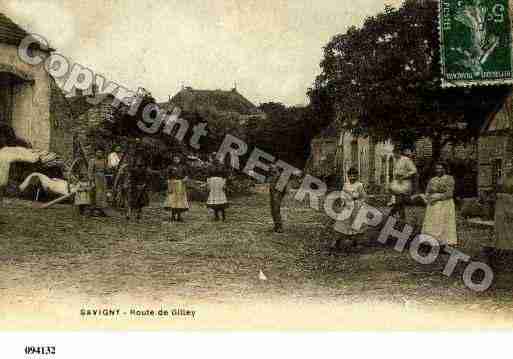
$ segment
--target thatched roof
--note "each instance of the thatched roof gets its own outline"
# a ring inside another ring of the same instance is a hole
[[[178,106],[185,111],[194,111],[201,107],[208,108],[213,108],[220,112],[233,112],[245,115],[250,115],[258,112],[256,106],[239,93],[235,88],[229,91],[217,90],[198,90],[187,87],[180,91],[172,98],[170,103],[166,103],[160,104],[164,107],[170,109],[174,106]]]

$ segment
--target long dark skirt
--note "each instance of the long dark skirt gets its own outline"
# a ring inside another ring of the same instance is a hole
[[[129,204],[130,208],[135,209],[140,209],[149,205],[149,197],[148,192],[146,188],[137,188],[136,186],[132,186],[130,190],[129,199]]]

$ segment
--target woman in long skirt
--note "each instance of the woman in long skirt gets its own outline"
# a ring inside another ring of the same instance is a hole
[[[107,169],[107,160],[103,150],[97,149],[95,158],[94,158],[89,161],[89,171],[90,181],[94,184],[94,188],[91,193],[92,199],[92,203],[94,210],[103,216],[107,216],[105,212],[108,206],[107,191],[106,175]]]
[[[173,163],[168,169],[168,188],[167,199],[164,208],[171,211],[171,216],[170,221],[176,221],[183,222],[182,213],[188,211],[189,207],[189,203],[188,203],[186,186],[185,182],[187,179],[186,169],[182,163],[180,157],[174,155],[173,159]]]
[[[455,204],[453,199],[454,193],[455,182],[453,177],[447,174],[446,167],[440,163],[435,166],[435,176],[429,182],[426,191],[426,196],[427,206],[422,231],[423,234],[430,235],[438,241],[441,247],[457,244],[456,217]]]
[[[335,225],[336,231],[342,236],[337,238],[333,247],[332,250],[338,251],[342,249],[342,241],[350,241],[352,246],[356,248],[358,237],[365,233],[365,229],[363,226],[359,229],[353,229],[353,222],[360,209],[364,204],[367,197],[363,183],[358,180],[359,174],[357,168],[351,168],[348,172],[348,178],[342,189],[343,195],[343,207],[350,208],[351,210],[351,216],[345,220],[337,222],[336,227]]]

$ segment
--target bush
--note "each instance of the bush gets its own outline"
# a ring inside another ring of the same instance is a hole
[[[488,218],[490,213],[488,206],[482,203],[480,203],[479,199],[475,198],[468,198],[466,199],[462,199],[461,204],[461,215],[465,218],[475,217]]]
[[[245,175],[241,174],[232,174],[228,177],[227,184],[227,195],[230,199],[230,197],[236,197],[245,196],[253,194],[253,190],[255,185],[255,181],[251,178]]]
[[[206,201],[208,197],[208,190],[205,185],[204,187],[205,182],[197,181],[191,181],[187,183],[187,188],[188,196],[189,200],[199,202],[206,202]]]
[[[369,184],[366,188],[368,194],[384,194],[386,193],[386,189],[384,185],[373,183],[371,184]]]

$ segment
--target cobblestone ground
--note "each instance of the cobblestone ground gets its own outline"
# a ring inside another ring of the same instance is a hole
[[[467,290],[461,278],[461,268],[450,278],[441,275],[448,257],[443,257],[432,265],[418,265],[407,255],[373,243],[372,239],[364,239],[356,253],[331,257],[326,251],[332,236],[324,229],[322,215],[290,199],[284,203],[283,210],[286,226],[285,234],[273,234],[266,195],[259,194],[233,201],[226,222],[214,222],[203,204],[194,203],[191,210],[184,216],[185,223],[166,223],[167,214],[157,206],[146,209],[140,222],[127,222],[120,216],[112,218],[79,218],[70,205],[58,205],[47,210],[33,208],[31,202],[9,199],[2,207],[0,214],[0,297],[23,303],[42,293],[91,297],[105,297],[119,295],[149,298],[157,301],[170,294],[176,297],[201,299],[220,304],[227,300],[263,300],[269,298],[296,299],[319,301],[337,300],[349,303],[369,299],[401,304],[412,303],[428,306],[447,305],[459,310],[476,309],[509,314],[513,306],[511,297],[513,284],[495,288],[480,294]],[[482,244],[491,240],[490,231],[471,227],[460,221],[458,226],[461,249],[475,256]],[[420,223],[423,210],[410,209],[410,221]],[[260,269],[267,277],[267,282],[258,279]]]

